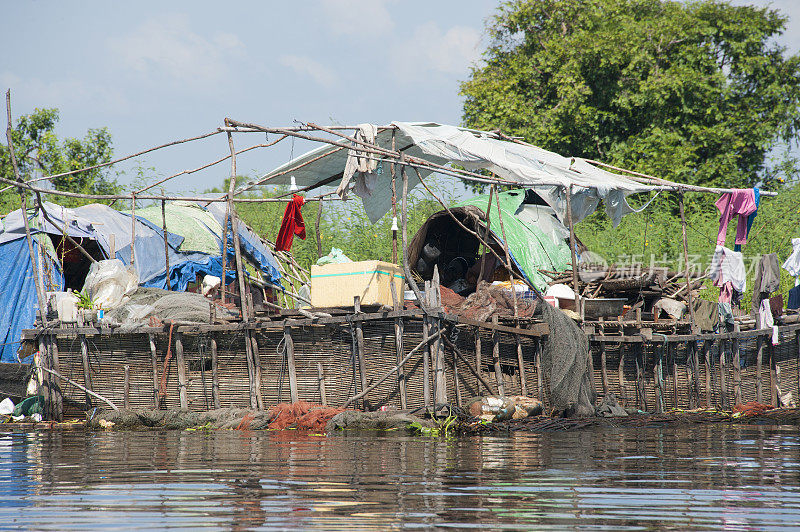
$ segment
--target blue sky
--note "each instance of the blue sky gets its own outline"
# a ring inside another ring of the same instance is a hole
[[[346,124],[421,120],[460,124],[462,100],[457,89],[486,45],[485,23],[499,3],[495,0],[422,1],[376,0],[324,0],[301,2],[120,2],[94,1],[74,2],[6,0],[3,5],[4,24],[0,45],[6,51],[0,64],[0,87],[11,88],[15,118],[38,107],[57,107],[61,112],[60,135],[83,136],[88,128],[107,126],[113,135],[117,156],[215,129],[227,117],[268,125],[287,125],[296,120]],[[155,167],[153,178],[195,167],[228,153],[225,137],[219,136],[152,154],[141,160],[144,166]],[[288,160],[292,146],[286,140],[274,149],[255,150],[239,160],[240,174],[259,175]],[[176,179],[167,189],[172,192],[198,191],[220,184],[230,170],[225,164],[203,173]],[[796,52],[800,46],[800,1],[780,0],[771,3],[792,17],[784,43]],[[295,156],[310,146],[298,142],[294,147]],[[243,147],[251,141],[243,138],[238,144]],[[766,5],[764,1],[736,2]]]

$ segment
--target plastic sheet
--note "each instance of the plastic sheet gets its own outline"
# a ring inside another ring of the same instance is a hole
[[[83,288],[90,296],[94,305],[99,308],[108,309],[115,309],[127,301],[127,297],[137,289],[138,279],[132,269],[127,269],[120,259],[112,259],[92,263]]]

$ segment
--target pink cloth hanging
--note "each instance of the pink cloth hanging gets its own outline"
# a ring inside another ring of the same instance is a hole
[[[749,189],[735,189],[730,193],[725,193],[714,203],[720,212],[720,223],[717,244],[724,245],[729,221],[736,215],[739,215],[735,240],[735,244],[745,244],[747,237],[747,217],[758,209],[755,200],[754,189]]]

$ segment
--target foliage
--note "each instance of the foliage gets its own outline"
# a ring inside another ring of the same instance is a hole
[[[84,309],[93,309],[94,305],[92,300],[90,296],[86,290],[82,290],[84,291],[78,292],[76,290],[75,294],[78,298],[77,307]]]
[[[106,128],[89,129],[83,139],[71,138],[59,139],[55,132],[59,117],[57,109],[36,109],[32,114],[21,116],[12,130],[12,137],[19,170],[22,178],[27,181],[38,175],[54,175],[104,163],[111,160],[113,152],[111,135]],[[60,190],[91,194],[112,194],[119,190],[116,180],[109,176],[107,168],[99,168],[65,176],[57,177],[52,180],[54,187]],[[15,179],[8,147],[3,143],[0,147],[0,175],[7,179]],[[0,194],[0,212],[8,212],[19,207],[17,190],[11,189]],[[65,204],[82,203],[59,197],[59,203]]]
[[[771,167],[766,159],[771,150],[791,143],[800,123],[800,56],[788,54],[774,39],[785,31],[786,17],[774,9],[732,5],[716,0],[685,2],[666,0],[512,0],[502,5],[488,27],[492,42],[484,54],[485,64],[474,67],[469,80],[462,84],[465,126],[483,129],[499,129],[558,153],[599,160],[676,181],[713,186],[735,187],[752,186],[760,181],[768,187],[797,166],[790,159]]]

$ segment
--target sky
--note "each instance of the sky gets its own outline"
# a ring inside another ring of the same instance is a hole
[[[420,121],[460,124],[463,99],[459,95],[459,83],[466,79],[487,45],[486,22],[500,3],[496,0],[419,1],[415,0],[321,0],[298,2],[143,1],[122,3],[2,0],[4,24],[0,45],[5,52],[0,63],[0,87],[11,90],[14,117],[45,107],[60,109],[59,136],[84,137],[88,128],[109,127],[117,157],[163,143],[212,131],[227,117],[270,126],[292,125],[294,121],[349,125],[365,122]],[[155,152],[137,160],[148,181],[192,168],[228,154],[227,138],[220,136]],[[252,151],[238,158],[239,174],[258,176],[311,148],[308,143],[284,141],[274,148]],[[800,49],[800,0],[735,0],[736,4],[772,5],[791,17],[782,43],[795,53]],[[229,175],[229,167],[225,164],[170,182],[167,192],[199,192],[218,185]],[[237,148],[264,141],[263,136],[237,137]],[[128,163],[119,181],[129,184],[136,173]]]

